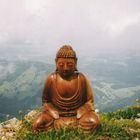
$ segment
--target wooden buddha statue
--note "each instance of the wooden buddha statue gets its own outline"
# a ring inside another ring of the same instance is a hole
[[[42,96],[42,111],[34,123],[33,128],[34,131],[48,131],[50,127],[51,128],[56,128],[57,124],[56,122],[59,122],[59,124],[63,123],[64,128],[66,123],[73,119],[76,121],[75,122],[75,126],[85,131],[90,132],[94,131],[98,129],[100,125],[100,121],[98,115],[95,113],[93,105],[93,93],[88,80],[83,74],[77,71],[77,59],[76,54],[72,47],[68,45],[63,45],[59,50],[56,55],[56,71],[48,76],[47,80],[46,80]]]

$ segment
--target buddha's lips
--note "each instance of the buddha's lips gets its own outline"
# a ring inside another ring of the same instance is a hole
[[[63,72],[63,75],[69,75],[71,73],[69,72]]]
[[[70,78],[72,74],[73,73],[63,73],[62,76],[64,78]]]
[[[62,71],[61,73],[65,76],[70,75],[74,72],[68,71]]]

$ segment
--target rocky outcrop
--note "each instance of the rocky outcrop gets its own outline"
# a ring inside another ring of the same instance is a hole
[[[22,120],[18,120],[17,118],[13,118],[0,124],[0,140],[16,140],[16,135],[22,126]],[[24,116],[24,120],[29,121],[27,122],[31,122],[39,113],[38,111],[34,110],[28,113],[28,114]]]
[[[13,118],[0,124],[0,136],[1,140],[16,140],[16,133],[21,127],[21,121],[17,120],[19,119]]]

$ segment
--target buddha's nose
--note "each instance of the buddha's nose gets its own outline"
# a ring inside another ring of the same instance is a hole
[[[64,65],[64,71],[68,71],[69,70],[67,66],[68,65]]]

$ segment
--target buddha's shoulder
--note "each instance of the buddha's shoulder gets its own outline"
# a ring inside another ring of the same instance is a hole
[[[47,78],[48,81],[49,79],[51,82],[56,75],[56,73],[54,72],[50,74],[49,74]]]
[[[80,72],[78,72],[78,74],[81,80],[85,81],[87,79],[85,75],[86,74],[84,74]]]

